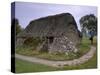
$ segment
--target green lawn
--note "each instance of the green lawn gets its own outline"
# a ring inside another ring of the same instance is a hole
[[[44,65],[35,63],[27,62],[22,60],[16,59],[16,73],[20,73],[33,72],[40,72],[53,71],[57,71],[66,70],[70,70],[83,69],[88,69],[97,68],[97,55],[96,54],[92,57],[94,58],[92,58],[88,61],[86,63],[74,66],[65,66],[62,68],[56,68]]]
[[[92,69],[97,68],[97,54],[95,52],[95,54],[91,59],[84,63],[79,65],[73,66],[65,66],[64,69],[67,70],[82,69]]]
[[[29,72],[38,72],[51,71],[55,71],[59,69],[57,68],[56,68],[44,65],[40,64],[34,63],[29,62],[18,59],[14,60],[16,61],[15,67],[16,69],[16,73],[22,73],[26,72],[24,73]]]

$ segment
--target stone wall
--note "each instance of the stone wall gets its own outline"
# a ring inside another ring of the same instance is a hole
[[[48,44],[48,49],[49,53],[57,53],[55,52],[64,53],[68,52],[66,53],[71,52],[77,52],[78,51],[76,47],[75,46],[72,41],[71,41],[65,36],[60,37],[54,38],[54,40],[52,44]]]

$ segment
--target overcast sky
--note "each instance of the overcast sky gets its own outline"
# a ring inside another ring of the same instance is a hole
[[[79,30],[80,28],[79,19],[83,16],[89,14],[95,14],[93,15],[97,16],[97,7],[91,6],[83,6],[69,5],[65,5],[51,4],[37,3],[32,3],[28,2],[30,3],[24,2],[16,2],[15,10],[16,14],[15,12],[15,19],[16,17],[19,21],[20,25],[24,28],[29,24],[29,22],[33,20],[41,17],[45,17],[45,16],[58,14],[63,13],[71,13],[74,17],[77,23]]]

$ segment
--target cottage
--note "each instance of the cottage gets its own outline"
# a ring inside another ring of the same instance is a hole
[[[37,46],[37,50],[46,50],[50,53],[57,52],[62,52],[60,53],[72,51],[77,52],[77,50],[76,45],[80,43],[80,39],[81,40],[79,31],[77,27],[77,25],[73,16],[69,13],[61,13],[63,14],[59,14],[45,17],[41,18],[31,21],[27,27],[25,28],[23,32],[19,33],[17,37],[17,45],[22,45],[25,40],[30,37],[39,38],[42,40],[43,39],[45,40],[42,43]]]

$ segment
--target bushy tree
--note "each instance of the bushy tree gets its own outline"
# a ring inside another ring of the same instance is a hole
[[[22,31],[23,30],[19,24],[19,23],[18,19],[14,18],[12,21],[12,25],[15,25],[16,35]]]
[[[93,44],[93,38],[96,34],[97,36],[97,17],[93,14],[89,14],[91,15],[86,15],[81,18],[80,20],[80,24],[82,28],[83,33],[85,31],[86,32],[87,30],[90,36],[91,44]]]

